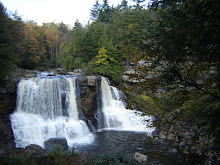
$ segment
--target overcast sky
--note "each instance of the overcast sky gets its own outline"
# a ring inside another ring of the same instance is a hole
[[[14,13],[16,10],[19,16],[21,16],[23,20],[33,20],[40,24],[43,22],[57,22],[55,23],[63,22],[72,26],[73,26],[76,19],[77,19],[83,24],[87,24],[88,21],[90,17],[90,8],[91,10],[94,4],[95,4],[96,0],[0,0],[7,9],[8,11]],[[109,0],[110,5],[112,5],[116,6],[121,3],[122,0]],[[132,0],[128,0],[128,1],[130,5],[134,4]],[[100,4],[104,0],[99,0]]]

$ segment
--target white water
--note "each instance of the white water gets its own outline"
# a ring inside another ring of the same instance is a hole
[[[75,144],[91,144],[94,140],[94,135],[89,130],[85,121],[79,119],[79,113],[77,109],[75,83],[76,78],[67,76],[53,76],[49,77],[46,75],[41,75],[37,78],[23,79],[18,83],[17,100],[17,107],[15,111],[11,116],[11,123],[15,139],[16,147],[22,147],[22,148],[31,144],[35,144],[44,147],[44,141],[45,141],[51,138],[65,138],[67,141],[70,148]],[[154,129],[151,125],[152,123],[150,116],[142,116],[142,113],[138,111],[126,109],[120,95],[120,91],[116,87],[110,86],[104,77],[102,77],[101,87],[102,103],[102,113],[97,120],[104,121],[102,128],[97,131],[105,130],[132,131],[145,132],[150,134]]]
[[[44,141],[53,138],[66,138],[68,143],[69,147],[72,147],[73,143],[90,143],[94,140],[93,134],[91,134],[85,122],[81,120],[79,120],[75,94],[75,78],[61,77],[52,78],[46,77],[48,78],[33,78],[25,80],[26,79],[21,80],[18,85],[17,108],[15,112],[11,116],[11,122],[14,135],[15,139],[16,147],[24,147],[29,145],[34,144],[44,147],[43,145]]]
[[[109,85],[107,81],[103,76],[102,79],[101,85],[102,99],[102,105],[103,103],[102,111],[104,115],[104,124],[105,128],[103,129],[118,130],[135,131],[142,132],[146,132],[150,134],[155,128],[151,127],[152,121],[151,117],[149,116],[142,116],[142,112],[131,110],[126,109],[124,104],[122,100],[121,99],[120,94],[116,87],[110,86]]]

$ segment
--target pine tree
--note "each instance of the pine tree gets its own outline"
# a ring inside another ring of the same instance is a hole
[[[100,5],[98,0],[96,0],[96,2],[92,9],[90,11],[91,19],[93,20],[97,20],[99,16],[100,12],[101,5]]]
[[[11,25],[12,27],[12,21],[8,16],[4,7],[3,4],[0,3],[0,79],[4,79],[10,72],[13,64],[13,54],[14,56],[13,47],[13,41],[12,30]]]

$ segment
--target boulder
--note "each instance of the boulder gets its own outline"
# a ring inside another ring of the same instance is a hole
[[[52,138],[50,139],[45,141],[44,144],[44,148],[45,148],[47,152],[49,152],[53,151],[56,147],[56,146],[60,146],[61,147],[63,151],[67,151],[68,150],[68,146],[67,141],[65,138]]]
[[[26,147],[25,148],[23,152],[23,153],[27,153],[30,154],[31,157],[46,156],[46,150],[41,147],[40,146],[31,144],[32,145],[30,145]]]
[[[134,156],[135,160],[137,160],[139,162],[146,162],[147,160],[147,156],[143,154],[136,152],[135,152]]]

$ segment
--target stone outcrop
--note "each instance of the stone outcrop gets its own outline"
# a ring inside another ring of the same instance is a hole
[[[138,152],[135,152],[134,156],[135,160],[137,160],[139,162],[146,162],[147,160],[147,156]]]
[[[11,125],[9,117],[9,114],[6,114],[2,115],[1,113],[0,118],[0,154],[3,153],[5,153],[15,148],[14,139],[14,137],[11,129]]]
[[[98,122],[94,116],[94,114],[96,114],[97,109],[99,109],[100,96],[99,92],[101,84],[101,76],[77,76],[76,82],[78,90],[79,90],[77,93],[77,101],[78,109],[81,110],[82,114],[80,117],[84,119],[89,126],[91,131],[95,130],[94,129],[93,127],[96,127],[97,129]]]
[[[193,121],[187,121],[189,122],[179,120],[174,118],[173,114],[170,114],[170,116],[166,118],[162,119],[158,122],[165,123],[161,125],[158,124],[159,127],[156,130],[152,135],[155,137],[162,139],[167,139],[172,142],[173,145],[177,147],[180,151],[187,155],[194,155],[206,157],[212,160],[217,160],[219,161],[220,159],[219,155],[212,149],[214,148],[212,139],[208,136],[207,132],[203,131],[203,129],[201,126],[197,125],[194,124]]]

